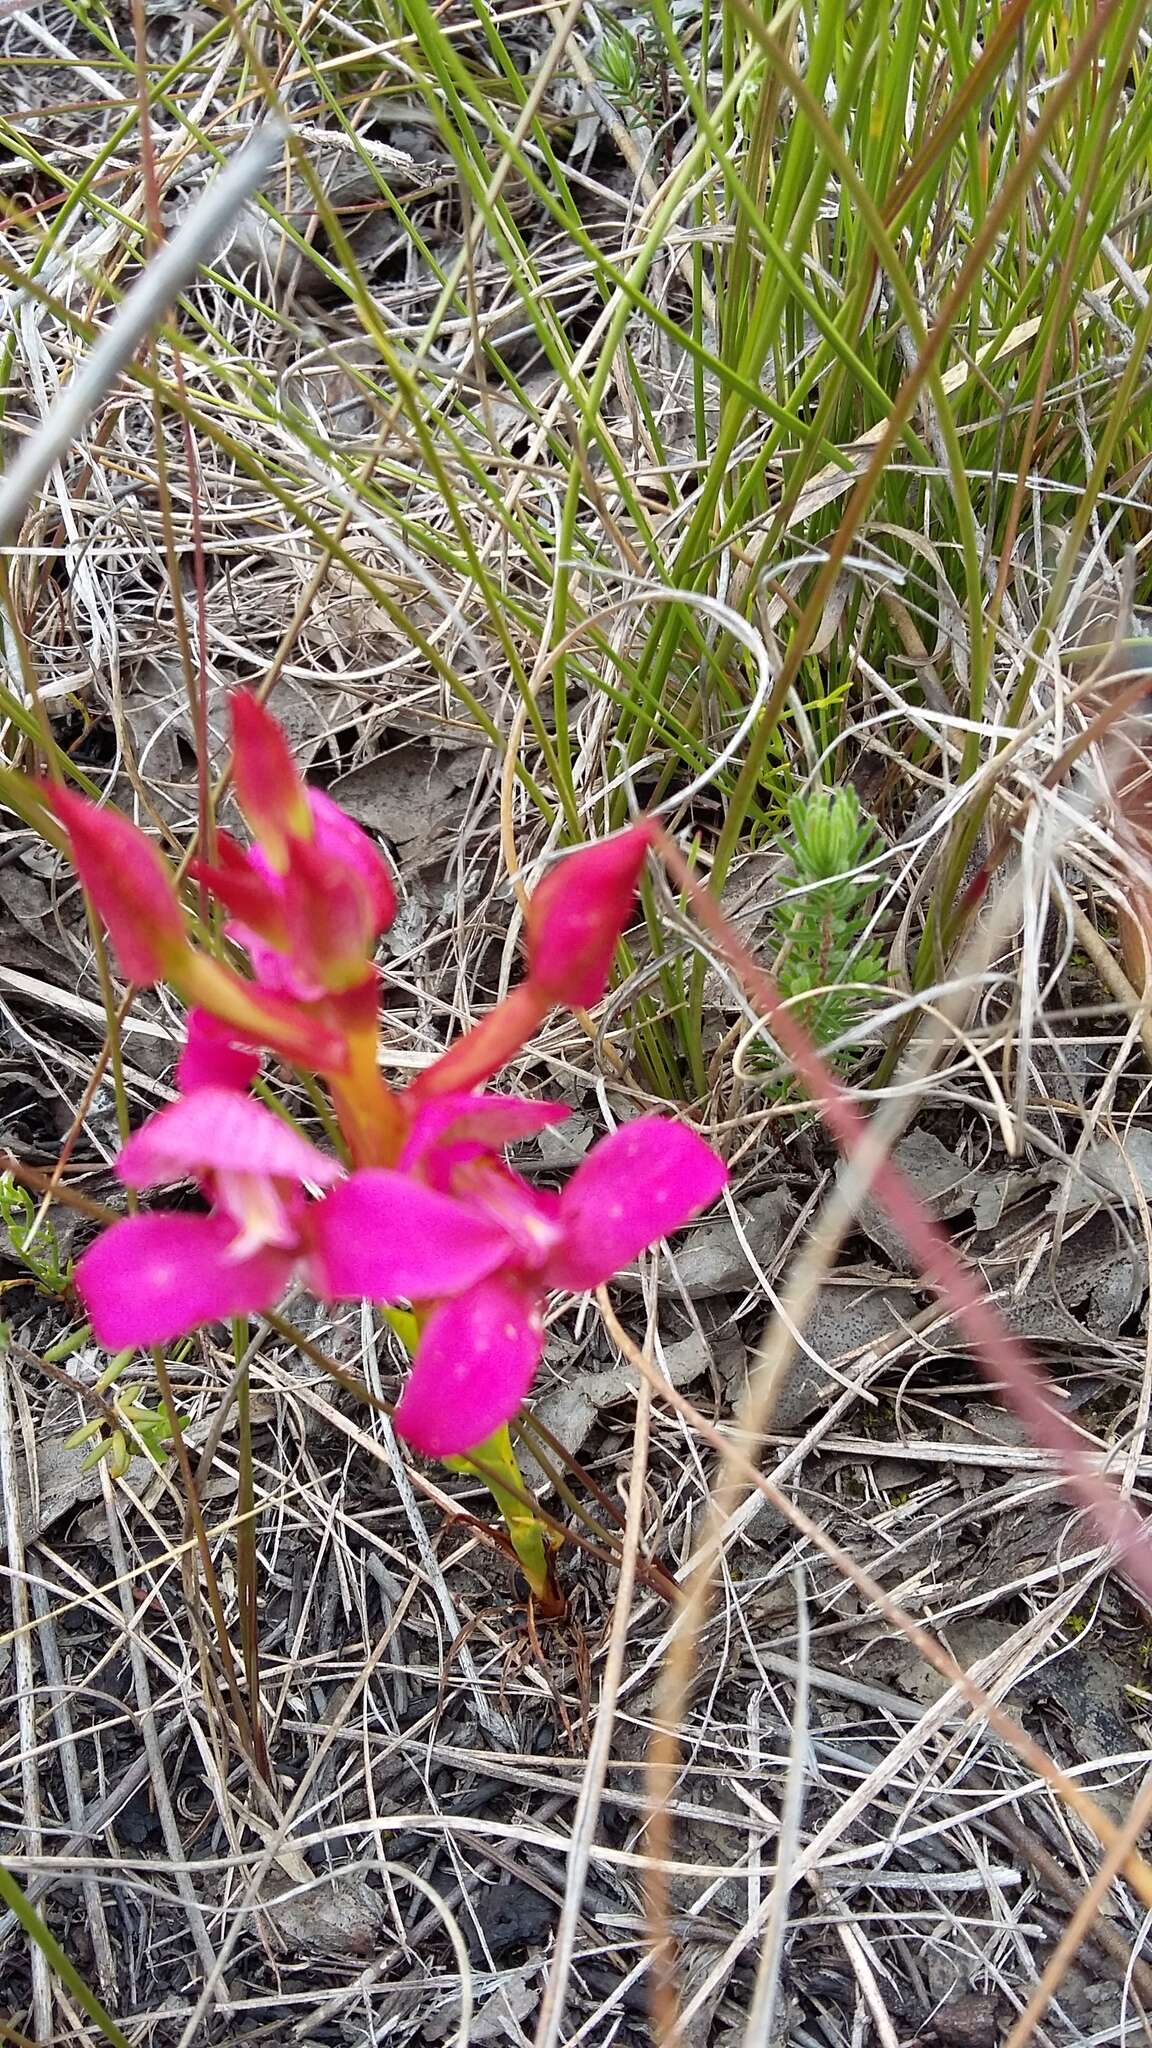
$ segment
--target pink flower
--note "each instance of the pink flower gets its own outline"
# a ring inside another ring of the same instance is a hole
[[[461,1095],[434,1100],[418,1110],[398,1170],[368,1169],[340,1184],[314,1213],[312,1281],[321,1296],[433,1302],[396,1416],[397,1429],[418,1449],[437,1458],[465,1453],[513,1415],[529,1389],[544,1345],[543,1303],[550,1288],[581,1291],[596,1287],[714,1200],[728,1178],[722,1160],[691,1130],[669,1119],[647,1116],[599,1141],[559,1195],[531,1189],[499,1156],[504,1145],[566,1115],[564,1108],[513,1097]],[[419,1235],[411,1210],[413,1194],[421,1186],[441,1202],[438,1241]],[[451,1271],[454,1243],[470,1255]]]
[[[209,1214],[154,1212],[127,1217],[104,1232],[80,1258],[75,1281],[99,1342],[110,1350],[168,1342],[204,1323],[269,1307],[280,1297],[306,1248],[309,1205],[304,1189],[331,1187],[343,1169],[265,1107],[229,1086],[199,1086],[154,1116],[126,1141],[116,1165],[123,1184],[138,1191],[192,1178],[213,1203]]]
[[[162,1109],[127,1140],[116,1163],[122,1183],[136,1191],[193,1179],[212,1205],[205,1215],[157,1211],[128,1217],[112,1225],[81,1255],[75,1280],[99,1343],[111,1350],[165,1343],[205,1323],[273,1307],[298,1269],[316,1293],[342,1299],[347,1289],[331,1284],[332,1245],[352,1270],[357,1248],[341,1243],[341,1225],[325,1230],[318,1255],[315,1233],[325,1202],[309,1199],[306,1189],[323,1192],[342,1180],[343,1168],[269,1110],[228,1083],[217,1063],[217,1077]],[[431,1187],[397,1174],[401,1203],[390,1232],[395,1272],[442,1293],[466,1287],[491,1270],[503,1246],[497,1226],[480,1214],[458,1214],[459,1205]],[[192,1070],[209,1055],[204,1026],[195,1026]]]
[[[58,784],[41,784],[43,799],[67,830],[76,872],[106,927],[123,976],[128,982],[147,987],[166,978],[174,978],[189,949],[184,919],[173,878],[162,856],[143,832],[119,812],[95,804]]]
[[[191,1005],[216,1017],[234,1033],[236,1044],[267,1047],[292,1063],[336,1076],[349,1071],[350,1059],[347,1028],[336,1009],[337,997],[322,1005],[305,1005],[295,998],[244,979],[225,964],[191,947],[185,959],[170,977],[175,990]]]
[[[273,717],[242,691],[233,696],[234,770],[237,795],[259,843],[247,852],[226,834],[217,835],[217,865],[195,862],[192,871],[234,916],[230,935],[246,948],[260,983],[276,993],[311,1002],[356,985],[370,972],[374,942],[395,916],[395,895],[384,859],[368,836],[323,792],[306,788],[297,776],[283,734]]]

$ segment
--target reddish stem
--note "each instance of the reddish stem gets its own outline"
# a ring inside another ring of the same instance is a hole
[[[472,1090],[494,1075],[529,1041],[554,1005],[551,997],[541,993],[530,980],[524,981],[415,1080],[408,1092],[417,1103],[445,1093]]]
[[[1145,1601],[1152,1605],[1152,1548],[1146,1519],[1094,1469],[1093,1457],[1069,1419],[1053,1403],[1042,1372],[1028,1350],[1010,1330],[974,1273],[965,1265],[902,1171],[888,1158],[874,1167],[870,1190],[895,1225],[928,1284],[955,1319],[987,1377],[998,1386],[1035,1441],[1057,1459],[1065,1475],[1068,1493],[1089,1512],[1099,1540],[1116,1550],[1117,1561]],[[657,827],[655,843],[673,877],[751,1001],[762,1014],[846,1157],[851,1157],[867,1138],[868,1122],[831,1073],[802,1023],[784,1004],[771,977],[743,944],[706,888],[702,886],[667,833]]]

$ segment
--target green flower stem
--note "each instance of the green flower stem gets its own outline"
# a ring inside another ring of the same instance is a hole
[[[528,1504],[532,1497],[518,1466],[507,1425],[503,1425],[465,1456],[445,1458],[448,1468],[480,1478],[492,1494],[504,1522],[508,1537],[540,1612],[548,1619],[562,1615],[566,1604],[556,1582],[553,1560],[558,1538]],[[420,1332],[419,1317],[407,1311],[385,1308],[381,1311],[410,1356],[414,1355]]]
[[[501,1513],[513,1549],[539,1609],[548,1617],[560,1617],[566,1604],[556,1582],[554,1570],[555,1536],[522,1497],[529,1494],[519,1468],[506,1424],[501,1426],[466,1456],[449,1458],[444,1461],[451,1469],[479,1476],[488,1487]]]

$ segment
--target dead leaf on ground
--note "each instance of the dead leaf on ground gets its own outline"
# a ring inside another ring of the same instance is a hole
[[[290,1880],[273,1872],[265,1886],[262,1899],[262,1911],[286,1951],[292,1954],[365,1957],[373,1952],[385,1921],[385,1904],[382,1894],[374,1890],[363,1876],[338,1871],[331,1878],[302,1890]]]
[[[786,1434],[796,1430],[841,1390],[837,1381],[824,1367],[829,1364],[849,1373],[854,1359],[877,1343],[890,1338],[900,1330],[901,1320],[914,1310],[915,1304],[899,1290],[853,1280],[842,1283],[829,1282],[819,1289],[803,1330],[805,1342],[817,1356],[813,1358],[807,1349],[797,1346],[778,1390],[768,1427]],[[759,1351],[772,1324],[771,1319],[748,1356],[744,1382],[755,1369]],[[731,1389],[734,1402],[744,1390],[738,1384]]]
[[[742,1292],[758,1284],[744,1248],[729,1215],[725,1212],[703,1223],[676,1240],[674,1255],[676,1275],[689,1298],[699,1300],[726,1293]],[[768,1270],[783,1242],[794,1211],[788,1189],[779,1187],[736,1204],[747,1242],[759,1266]],[[620,1275],[616,1285],[633,1293],[641,1286],[638,1273],[628,1272]]]
[[[1135,1126],[1126,1132],[1122,1142],[1109,1137],[1087,1147],[1074,1166],[1070,1162],[1069,1171],[1074,1177],[1070,1196],[1064,1195],[1068,1174],[1062,1172],[1048,1204],[1049,1213],[1061,1207],[1094,1206],[1113,1195],[1126,1208],[1136,1208],[1135,1189],[1139,1189],[1147,1200],[1152,1198],[1152,1132]]]
[[[1046,1251],[1022,1291],[1004,1290],[1011,1266],[1035,1247],[1024,1239],[1007,1247],[999,1258],[997,1245],[989,1246],[980,1260],[988,1285],[999,1293],[1005,1320],[1017,1335],[1050,1342],[1065,1340],[1081,1344],[1093,1337],[1115,1337],[1141,1304],[1149,1281],[1144,1251],[1129,1243],[1122,1219],[1103,1208],[1076,1229],[1064,1235],[1055,1251]]]
[[[142,647],[139,660],[126,676],[115,709],[117,725],[139,785],[153,810],[166,821],[184,831],[195,817],[195,762],[198,752],[198,732],[174,642],[174,627],[166,620],[156,627],[161,652]],[[309,770],[329,735],[348,718],[351,699],[336,688],[317,689],[294,677],[284,676],[276,688],[272,706],[303,772]],[[230,641],[239,647],[256,642],[263,626],[273,647],[272,627],[281,630],[291,601],[281,592],[273,612],[266,593],[251,593],[256,616],[243,617],[241,592],[250,593],[246,578],[221,577],[208,591],[209,638],[227,655]],[[244,673],[209,684],[207,705],[208,767],[211,780],[223,772],[231,746],[227,697],[238,683],[258,680]],[[111,794],[129,812],[136,807],[138,790],[128,776],[118,778]]]
[[[938,1220],[947,1220],[971,1208],[985,1176],[970,1166],[929,1131],[911,1130],[894,1146],[891,1157]],[[913,1273],[916,1269],[899,1231],[878,1202],[870,1197],[859,1207],[859,1228],[884,1252],[898,1272]]]
[[[383,836],[394,846],[402,865],[420,866],[459,833],[460,797],[474,779],[486,749],[474,746],[451,746],[424,738],[405,738],[336,780],[330,794],[358,822]]]
[[[945,2048],[996,2048],[1002,2034],[999,2012],[999,2002],[995,1996],[982,1993],[966,1993],[949,2000],[937,2010],[928,2026],[927,2038]]]
[[[7,966],[16,964],[9,954],[9,937],[17,930],[39,950],[44,948],[67,957],[72,951],[72,936],[59,914],[59,892],[42,875],[32,871],[22,858],[7,862],[0,870],[0,928],[4,933],[4,959]],[[70,869],[61,862],[58,868],[58,879],[63,888],[72,894],[71,919],[78,931],[84,923],[82,900],[74,885]]]
[[[39,1538],[75,1509],[101,1500],[102,1482],[99,1467],[83,1468],[86,1448],[68,1448],[66,1436],[42,1436],[36,1443],[36,1480],[31,1486],[22,1447],[17,1447],[16,1458],[21,1507],[21,1530],[26,1543]],[[135,1456],[128,1470],[128,1482],[138,1489],[146,1476],[147,1460]],[[0,1530],[0,1554],[7,1548]]]
[[[513,2029],[536,2009],[540,1994],[540,1968],[537,1962],[502,1975],[492,1992],[475,2007],[469,2033],[469,2048],[480,2048],[487,2043],[508,2043],[513,2037]],[[455,2023],[448,2017],[442,2032],[437,2021],[435,2032],[426,2034],[428,2041],[438,2041],[450,2037]]]
[[[580,1453],[602,1409],[635,1398],[637,1383],[635,1372],[621,1361],[603,1371],[570,1374],[541,1393],[532,1405],[534,1414],[574,1457]],[[691,1332],[688,1337],[664,1347],[663,1362],[670,1382],[678,1391],[703,1375],[713,1362],[713,1351],[704,1339]],[[521,1460],[528,1483],[534,1487],[551,1482],[525,1446]],[[742,1355],[744,1346],[736,1339],[735,1348]]]

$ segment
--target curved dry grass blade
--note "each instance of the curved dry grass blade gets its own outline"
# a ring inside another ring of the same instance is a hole
[[[597,1825],[614,1735],[616,1703],[623,1671],[645,1500],[650,1433],[651,1391],[648,1379],[642,1378],[636,1406],[626,1516],[615,1602],[593,1737],[585,1763],[577,1809],[573,1818],[566,1873],[564,1905],[555,1938],[553,1958],[541,2004],[534,2048],[556,2048],[564,2018],[565,2002],[582,1906],[591,1845]]]
[[[23,1838],[31,1855],[41,1855],[44,1843],[36,1718],[36,1684],[30,1627],[28,1576],[25,1560],[22,1495],[17,1476],[15,1424],[12,1409],[6,1331],[0,1328],[0,1484],[3,1488],[5,1533],[14,1639],[14,1660],[17,1679],[17,1717]],[[53,2028],[53,2001],[49,1954],[33,1934],[30,1952],[33,2004],[36,2028],[43,2039]]]
[[[1123,1866],[1125,1856],[1135,1848],[1152,1819],[1152,1773],[1146,1779],[1118,1833],[1117,1841],[1111,1846],[1076,1907],[1024,2009],[1004,2041],[1003,2048],[1027,2048],[1069,1968],[1079,1954],[1093,1922],[1100,1913],[1106,1893]]]
[[[760,2048],[760,2044],[773,2039],[777,2000],[797,1846],[799,1842],[809,1763],[809,1680],[810,1634],[808,1607],[802,1569],[798,1566],[792,1573],[796,1605],[796,1676],[786,1778],[777,1839],[777,1866],[769,1902],[769,1910],[744,2037],[744,2048]]]
[[[1082,1787],[1069,1778],[1014,1719],[997,1705],[927,1630],[896,1603],[867,1571],[755,1465],[749,1456],[652,1368],[619,1323],[605,1289],[599,1289],[596,1298],[611,1338],[636,1370],[649,1378],[654,1391],[797,1531],[827,1558],[946,1681],[998,1738],[1010,1747],[1109,1851],[1119,1846],[1122,1831]],[[654,1782],[650,1798],[650,1839],[667,1833],[660,1823],[669,1780],[676,1767],[675,1748],[658,1750],[654,1742],[649,1754],[649,1770]],[[1123,1876],[1144,1904],[1152,1907],[1152,1869],[1137,1852],[1129,1850],[1121,1867]],[[867,1779],[836,1817],[839,1830],[865,1805],[870,1788]],[[651,1897],[665,1850],[660,1844],[647,1861]],[[656,1898],[659,1917],[652,1930],[658,1946],[666,1941],[666,1916]],[[906,1737],[879,1769],[885,1772],[898,1764],[910,1740]],[[927,1713],[933,1724],[946,1718],[950,1704],[938,1701]],[[813,1862],[820,1836],[806,1846],[802,1860],[806,1870]],[[757,1931],[746,1927],[739,1938],[741,1945]],[[706,1553],[697,1559],[697,1570],[710,1562]],[[676,1743],[677,1733],[660,1725]],[[688,1592],[680,1615],[688,1612]]]

